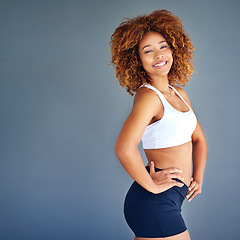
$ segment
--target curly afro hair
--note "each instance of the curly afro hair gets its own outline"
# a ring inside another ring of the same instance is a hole
[[[144,34],[150,31],[158,32],[164,37],[172,50],[174,62],[168,75],[169,83],[171,86],[176,84],[184,86],[190,79],[194,67],[192,59],[194,51],[194,48],[189,38],[183,28],[181,19],[173,15],[170,11],[164,10],[153,11],[150,15],[143,15],[132,19],[126,18],[115,31],[111,37],[110,45],[112,54],[111,63],[116,69],[116,76],[118,79],[121,86],[126,88],[126,89],[132,96],[142,84],[147,83],[151,84],[151,80],[143,68],[139,56],[138,51],[139,43],[143,37]]]

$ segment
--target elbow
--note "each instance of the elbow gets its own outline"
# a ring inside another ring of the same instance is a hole
[[[119,160],[122,161],[132,155],[133,151],[133,147],[132,149],[131,144],[126,143],[128,142],[123,143],[119,141],[117,141],[115,145],[115,153]]]
[[[122,153],[122,149],[120,145],[119,146],[118,142],[116,142],[115,147],[115,153],[118,158],[119,158],[119,157]]]
[[[126,147],[119,143],[118,144],[118,140],[115,145],[115,153],[119,160],[123,158],[125,157],[123,156],[126,156],[127,151]]]

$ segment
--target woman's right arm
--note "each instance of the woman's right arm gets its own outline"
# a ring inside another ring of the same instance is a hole
[[[146,170],[138,148],[138,145],[141,139],[145,129],[154,116],[158,115],[159,111],[163,111],[163,107],[161,103],[155,93],[147,89],[141,88],[136,94],[134,98],[134,102],[132,110],[130,114],[124,124],[116,142],[115,149],[116,154],[119,160],[124,168],[130,176],[144,188],[150,192],[155,193],[159,193],[164,191],[173,186],[181,186],[181,184],[171,179],[176,176],[173,172],[174,176],[168,172],[161,172],[155,173],[160,175],[165,175],[162,177],[166,183],[162,185],[159,181],[156,183]],[[176,168],[174,172],[179,172]],[[152,171],[151,174],[155,174]]]

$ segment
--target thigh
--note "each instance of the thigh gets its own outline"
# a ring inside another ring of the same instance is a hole
[[[170,237],[162,238],[137,238],[135,235],[134,240],[164,240],[162,239],[167,240],[191,240],[188,230],[187,230],[184,232]]]

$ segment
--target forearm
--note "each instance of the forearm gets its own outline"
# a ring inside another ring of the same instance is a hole
[[[145,167],[140,153],[137,146],[133,147],[129,147],[125,148],[120,146],[120,147],[116,145],[115,150],[117,156],[122,165],[128,174],[139,184],[144,188],[150,192],[155,193],[157,193],[156,185],[151,177],[147,171]]]
[[[195,181],[202,185],[203,180],[203,176],[207,158],[207,144],[205,138],[204,138],[193,143],[193,156],[192,154],[193,162],[193,172],[192,176],[194,180]]]

